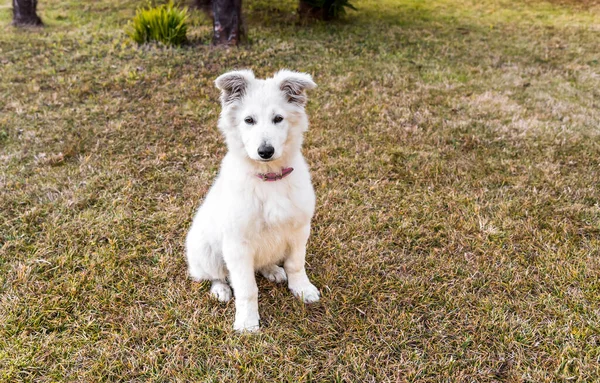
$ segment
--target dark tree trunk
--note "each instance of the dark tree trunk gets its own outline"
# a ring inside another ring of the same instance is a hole
[[[199,9],[203,11],[212,19],[214,19],[212,8],[212,0],[194,0],[194,6]]]
[[[242,9],[242,0],[212,0],[213,22],[213,45],[237,45],[245,36],[245,32],[241,13]]]
[[[333,18],[332,9],[334,1],[335,0],[325,0],[323,8],[323,20],[327,20],[325,21],[332,20]]]
[[[39,26],[43,25],[42,20],[38,16],[36,12],[37,6],[37,0],[13,0],[13,25],[18,26]]]
[[[302,0],[299,0],[299,6],[298,11],[300,18],[307,19],[319,19],[328,21],[332,19],[331,8],[333,4],[334,0],[326,0],[323,2],[323,6],[314,6],[314,2]]]
[[[298,14],[301,18],[306,19],[322,19],[322,8],[318,7],[315,7],[308,2],[301,0],[299,2]]]

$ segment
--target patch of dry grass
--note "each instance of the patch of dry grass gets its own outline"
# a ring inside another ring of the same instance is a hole
[[[89,3],[49,0],[39,3],[45,29],[18,31],[9,27],[9,1],[0,2],[0,240],[0,381],[402,381],[493,382],[594,381],[600,379],[599,284],[600,180],[598,8],[558,3],[492,0],[362,1],[343,23],[297,26],[293,2],[246,1],[251,46],[237,50],[209,49],[210,25],[199,13],[192,16],[191,45],[180,49],[135,48],[122,31],[139,2],[105,0]],[[312,168],[318,203],[308,254],[308,273],[324,295],[321,303],[304,307],[284,288],[259,279],[262,332],[244,337],[232,332],[233,304],[221,305],[209,299],[206,285],[187,280],[182,242],[193,213],[215,175],[225,149],[215,128],[219,104],[212,80],[223,71],[248,66],[264,77],[283,67],[311,72],[319,85],[309,104],[312,126],[306,138],[305,154]]]

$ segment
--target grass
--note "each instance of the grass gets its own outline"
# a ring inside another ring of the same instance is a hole
[[[600,380],[600,189],[600,101],[599,3],[485,0],[383,1],[364,0],[339,23],[295,25],[295,2],[245,1],[250,45],[236,50],[210,49],[211,24],[200,12],[191,12],[187,47],[138,49],[122,31],[141,2],[106,0],[88,2],[45,0],[38,5],[45,29],[17,30],[10,27],[10,1],[1,0],[0,17],[0,381],[232,381],[588,382]],[[211,82],[224,71],[244,66],[264,77],[283,67],[312,73],[320,87],[310,94],[308,110],[312,123],[304,149],[319,199],[307,256],[309,276],[324,294],[321,303],[304,307],[282,286],[274,286],[259,278],[262,330],[258,335],[240,336],[232,332],[233,304],[223,305],[209,299],[208,286],[187,280],[182,243],[193,213],[214,178],[225,149],[217,131],[218,93]]]

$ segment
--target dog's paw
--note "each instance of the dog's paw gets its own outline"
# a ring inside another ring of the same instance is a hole
[[[294,295],[305,303],[311,303],[318,302],[320,298],[320,292],[313,284],[309,283],[299,286],[293,286],[295,287],[290,286],[290,289]]]
[[[287,279],[286,273],[282,267],[276,265],[272,265],[266,267],[259,270],[260,274],[264,276],[268,280],[272,282],[279,283],[285,282]]]
[[[239,333],[251,333],[258,332],[260,328],[259,324],[234,324],[234,330],[238,332]]]
[[[212,296],[221,302],[228,302],[232,297],[232,291],[229,285],[223,282],[217,281],[213,281],[210,291]]]
[[[254,317],[240,318],[236,318],[234,325],[234,330],[241,333],[248,332],[256,332],[260,329],[258,316],[252,316]]]

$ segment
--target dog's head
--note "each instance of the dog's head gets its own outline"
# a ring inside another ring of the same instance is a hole
[[[302,133],[308,129],[308,120],[304,110],[307,98],[305,91],[317,87],[310,75],[286,70],[281,70],[272,77],[264,80],[255,78],[253,72],[249,70],[227,72],[216,79],[215,84],[221,91],[222,112],[219,122],[219,127],[225,135],[230,150],[243,149],[251,160],[264,162],[275,161],[283,157],[289,152],[299,148],[302,141]]]

